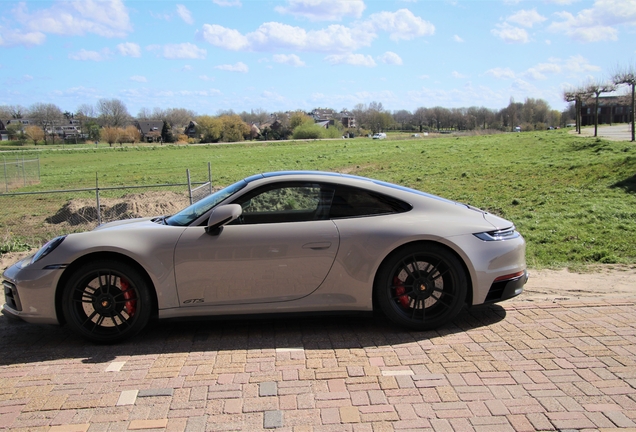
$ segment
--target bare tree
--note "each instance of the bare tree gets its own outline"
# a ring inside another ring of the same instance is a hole
[[[594,107],[595,115],[595,129],[594,136],[597,137],[598,123],[598,112],[599,98],[600,94],[612,92],[616,89],[616,85],[612,83],[593,82],[587,85],[586,89],[589,95],[593,95],[595,100],[595,109]]]
[[[118,139],[120,134],[121,129],[116,127],[106,126],[108,127],[104,127],[101,131],[101,138],[105,141],[112,147],[113,143],[117,142]]]
[[[400,124],[400,127],[403,131],[405,128],[405,124],[411,123],[412,119],[413,119],[413,115],[410,111],[406,110],[398,110],[393,112],[393,118],[396,123]]]
[[[20,105],[2,105],[0,108],[0,119],[22,119],[25,114],[27,110]]]
[[[38,142],[44,139],[45,135],[44,131],[38,126],[32,125],[30,125],[25,127],[24,132],[25,130],[25,135],[37,146]]]
[[[418,127],[420,132],[424,131],[423,130],[423,126],[427,124],[428,114],[428,109],[423,107],[419,107],[413,114],[413,121]]]
[[[47,132],[54,143],[55,137],[54,127],[60,122],[63,117],[60,108],[53,104],[38,103],[31,106],[28,113],[29,117],[36,125],[41,127],[45,134],[44,139],[46,145],[47,143]]]
[[[615,72],[613,76],[613,80],[614,84],[619,85],[627,85],[631,87],[631,141],[634,142],[635,140],[635,124],[636,102],[635,98],[636,78],[636,65],[631,65],[624,68],[620,68]]]
[[[164,115],[163,120],[168,122],[172,128],[182,128],[188,125],[196,116],[196,112],[183,108],[171,108],[166,110]]]
[[[99,99],[97,106],[97,110],[99,113],[99,119],[102,125],[102,126],[123,127],[127,125],[131,117],[124,103],[117,99]]]
[[[572,88],[565,91],[563,96],[565,101],[571,102],[575,102],[575,117],[576,129],[579,134],[581,133],[581,115],[582,105],[583,101],[590,97],[591,95],[586,87],[578,87],[576,88]]]

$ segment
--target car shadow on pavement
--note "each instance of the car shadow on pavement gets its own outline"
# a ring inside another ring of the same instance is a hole
[[[10,319],[0,313],[0,366],[70,359],[82,359],[82,363],[108,363],[119,357],[145,355],[214,351],[235,351],[298,348],[307,350],[370,348],[389,345],[410,344],[477,329],[497,323],[505,319],[506,311],[502,306],[496,304],[463,310],[458,317],[449,324],[430,331],[413,331],[396,326],[382,316],[316,316],[261,318],[248,317],[198,320],[164,320],[151,323],[142,333],[122,343],[114,345],[98,345],[88,342],[76,335],[67,326],[36,325]]]

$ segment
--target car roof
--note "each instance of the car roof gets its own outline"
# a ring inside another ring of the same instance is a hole
[[[250,176],[243,180],[249,183],[261,179],[268,178],[290,176],[301,176],[305,175],[310,176],[338,177],[367,182],[377,185],[404,192],[410,193],[445,202],[453,204],[466,205],[418,190],[395,184],[365,177],[348,174],[334,172],[303,170],[293,171],[295,170],[287,170],[285,171],[281,171],[262,173]]]

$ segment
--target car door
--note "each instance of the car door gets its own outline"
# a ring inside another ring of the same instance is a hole
[[[339,236],[336,226],[328,217],[328,207],[334,190],[320,185],[295,182],[264,187],[234,201],[243,207],[243,213],[240,219],[226,226],[216,235],[207,234],[203,227],[188,227],[180,238],[175,248],[175,273],[180,302],[182,306],[222,305],[288,301],[306,296],[318,288],[332,267],[339,245]]]

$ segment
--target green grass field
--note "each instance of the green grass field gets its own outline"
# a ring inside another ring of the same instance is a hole
[[[396,139],[374,140],[363,138],[344,140],[249,143],[226,145],[103,148],[90,148],[78,151],[50,150],[39,152],[41,164],[41,184],[20,190],[43,190],[94,187],[96,172],[101,186],[134,185],[164,183],[184,183],[186,169],[190,169],[194,181],[207,180],[207,163],[211,161],[213,184],[226,185],[253,173],[280,170],[329,170],[352,173],[397,183],[483,208],[513,221],[528,242],[528,265],[533,268],[575,266],[593,263],[636,264],[636,145],[629,142],[614,142],[570,135],[563,131],[536,132],[465,137],[446,136],[438,138]],[[3,241],[21,245],[32,245],[33,239],[8,238]],[[26,213],[39,213],[37,208],[20,208]],[[5,225],[0,217],[0,228]]]

